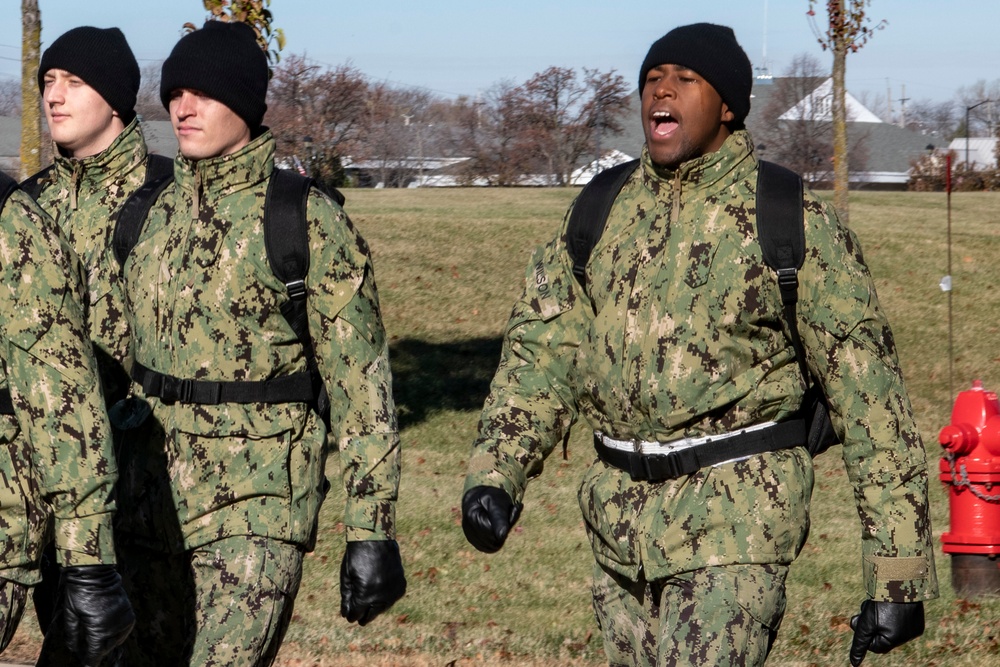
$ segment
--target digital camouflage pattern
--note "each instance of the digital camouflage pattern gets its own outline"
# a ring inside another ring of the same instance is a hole
[[[129,349],[129,330],[118,278],[119,268],[111,248],[114,215],[129,196],[145,182],[147,148],[138,119],[134,119],[103,152],[82,159],[66,158],[56,153],[53,167],[41,182],[42,188],[37,201],[59,226],[82,262],[87,278],[89,331],[99,365],[104,393],[110,405],[127,392],[129,382],[122,365],[127,358]]]
[[[127,588],[142,593],[131,596],[138,617],[145,620],[136,626],[126,643],[124,664],[134,667],[155,667],[159,665],[236,665],[250,667],[272,664],[289,623],[301,575],[303,551],[295,545],[263,537],[237,536],[214,542],[193,552],[177,555],[137,550],[119,566]]]
[[[114,217],[125,202],[145,181],[149,153],[138,119],[134,119],[103,152],[81,159],[66,158],[57,153],[52,168],[42,180],[38,203],[58,224],[80,258],[87,278],[88,328],[101,377],[102,388],[109,407],[130,392],[141,394],[141,388],[132,385],[125,369],[131,365],[129,323],[126,316],[118,263],[111,247]],[[175,526],[162,518],[172,508],[164,475],[163,439],[159,425],[150,420],[140,428],[125,432],[113,429],[119,472],[115,533],[148,544],[178,544],[180,539]]]
[[[653,583],[642,580],[634,582],[595,565],[593,589],[594,610],[605,639],[604,647],[610,667],[656,667],[660,665],[690,665],[728,667],[735,665],[762,665],[771,649],[785,609],[785,583],[788,567],[779,565],[735,565],[706,568],[684,573]]]
[[[565,438],[577,417],[614,438],[662,441],[723,433],[771,420],[787,420],[798,408],[805,388],[784,321],[776,277],[764,263],[755,228],[756,160],[749,135],[741,130],[728,138],[720,150],[682,164],[677,172],[655,167],[644,150],[642,164],[618,197],[587,267],[588,294],[574,281],[563,235],[534,254],[527,272],[526,287],[509,320],[500,364],[484,408],[468,469],[466,488],[483,484],[501,487],[520,502],[529,478],[540,473],[546,456]],[[798,322],[809,365],[826,391],[861,517],[864,582],[868,596],[878,600],[911,601],[933,598],[937,593],[928,510],[926,456],[903,385],[892,336],[854,234],[838,222],[831,208],[807,191],[805,203],[807,254],[800,274]],[[578,496],[598,564],[635,582],[641,574],[650,582],[694,569],[733,564],[791,564],[808,535],[813,469],[804,447],[724,463],[663,483],[636,482],[619,470],[596,461],[586,475]]]
[[[0,654],[4,651],[12,639],[18,627],[26,603],[29,587],[23,584],[0,577]]]
[[[316,413],[303,403],[193,405],[150,398],[154,418],[165,428],[167,473],[184,548],[192,549],[229,536],[258,535],[309,546],[323,493],[327,440],[338,449],[347,499],[344,519],[348,540],[394,539],[399,469],[399,445],[388,355],[368,248],[342,210],[326,196],[313,189],[308,200],[310,266],[307,278],[309,326],[320,371],[330,396],[332,432],[328,434]],[[274,140],[268,131],[234,154],[193,162],[177,157],[174,182],[154,205],[140,239],[125,265],[125,292],[129,307],[136,360],[154,370],[188,380],[257,381],[306,370],[306,359],[301,345],[278,308],[288,298],[287,289],[271,272],[264,245],[263,212],[267,181],[273,169]]]
[[[59,564],[67,566],[114,563],[111,522],[115,506],[111,495],[117,474],[110,432],[85,322],[83,277],[76,257],[53,223],[24,192],[16,191],[3,209],[0,227],[0,356],[3,362],[0,384],[11,389],[16,418],[0,417],[0,438],[10,455],[2,474],[9,486],[13,477],[27,501],[16,513],[26,516],[27,530],[22,527],[3,534],[2,567],[34,568],[42,549],[42,534],[51,516],[54,520],[54,536]]]

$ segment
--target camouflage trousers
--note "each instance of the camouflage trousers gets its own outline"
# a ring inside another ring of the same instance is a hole
[[[593,601],[596,618],[603,634],[605,650],[610,667],[727,666],[763,665],[774,641],[785,609],[785,583],[788,567],[777,565],[734,565],[708,568],[680,574],[663,580],[635,582],[594,565]]]
[[[17,629],[26,603],[28,592],[28,586],[5,578],[0,575],[0,654],[8,646]]]
[[[288,626],[301,577],[303,552],[294,544],[259,536],[239,536],[219,540],[194,550],[178,554],[169,554],[134,546],[118,545],[119,567],[138,622],[125,643],[124,654],[116,667],[173,667],[186,666],[209,667],[265,667],[274,661]]]

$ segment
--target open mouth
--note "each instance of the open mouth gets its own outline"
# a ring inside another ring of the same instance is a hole
[[[678,120],[668,111],[655,111],[651,114],[650,123],[652,137],[663,139],[670,137],[675,131],[679,124]]]

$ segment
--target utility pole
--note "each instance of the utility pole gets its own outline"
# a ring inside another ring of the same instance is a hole
[[[892,96],[890,83],[888,77],[886,80],[887,90],[888,120],[891,124],[894,121],[892,105]]]
[[[898,100],[901,106],[900,117],[900,121],[899,126],[905,128],[906,124],[905,108],[906,102],[911,99],[905,96],[905,84],[903,84],[902,89],[902,97]]]

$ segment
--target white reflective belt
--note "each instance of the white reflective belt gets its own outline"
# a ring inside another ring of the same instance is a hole
[[[699,446],[711,441],[722,441],[745,433],[749,433],[775,426],[776,422],[770,421],[731,432],[717,435],[685,438],[663,443],[656,441],[617,440],[599,431],[595,431],[595,436],[607,447],[622,451],[639,453],[645,455],[666,455],[673,452]]]

